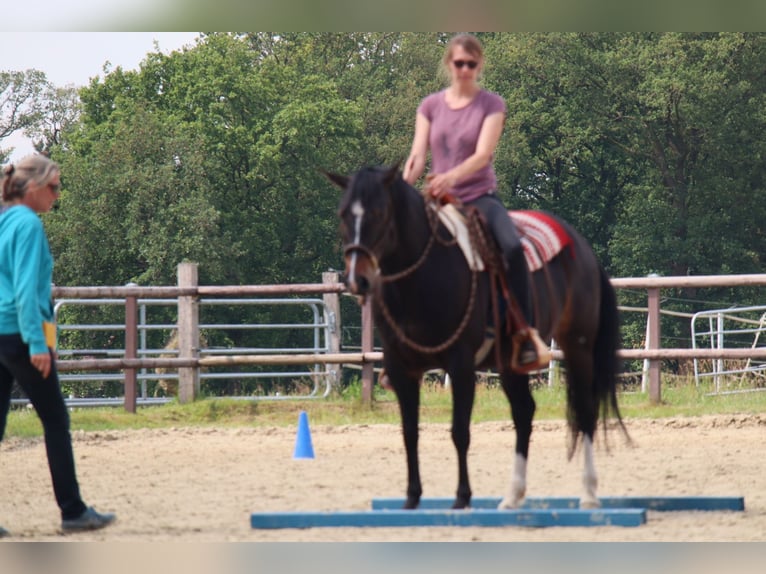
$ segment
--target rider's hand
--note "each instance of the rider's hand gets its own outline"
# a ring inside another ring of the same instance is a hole
[[[45,352],[47,353],[42,353],[31,355],[30,360],[31,364],[39,371],[44,379],[48,377],[51,371],[52,358],[50,352]]]
[[[455,183],[454,178],[447,173],[442,174],[428,174],[426,177],[426,184],[428,193],[433,197],[438,199],[443,197],[447,193],[451,191]]]

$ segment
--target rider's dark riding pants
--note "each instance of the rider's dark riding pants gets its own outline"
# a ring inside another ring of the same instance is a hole
[[[483,215],[491,232],[504,256],[506,264],[506,276],[509,287],[516,299],[528,324],[532,322],[529,284],[530,277],[519,235],[507,209],[496,194],[492,193],[481,196],[467,204],[476,207]]]

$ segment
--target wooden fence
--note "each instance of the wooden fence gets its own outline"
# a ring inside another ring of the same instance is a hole
[[[183,403],[194,400],[199,392],[199,368],[229,364],[326,364],[330,365],[357,364],[362,365],[362,399],[367,402],[372,401],[373,364],[382,360],[382,353],[374,351],[372,314],[369,302],[362,308],[361,352],[340,352],[339,335],[332,341],[330,352],[325,354],[255,355],[237,355],[199,358],[198,301],[200,297],[233,296],[277,296],[303,294],[322,294],[328,307],[337,310],[338,335],[340,331],[339,295],[346,290],[335,273],[324,273],[323,283],[284,285],[198,286],[196,263],[183,263],[178,266],[178,285],[163,287],[126,286],[122,287],[53,287],[53,298],[125,298],[125,351],[124,358],[59,360],[57,364],[59,371],[124,369],[125,379],[124,403],[126,411],[135,412],[137,396],[137,372],[143,368],[177,368],[179,372],[179,401]],[[660,363],[665,359],[766,359],[766,347],[747,349],[718,349],[660,348],[660,291],[665,288],[751,286],[766,286],[766,274],[741,275],[626,278],[613,278],[612,283],[616,289],[643,289],[647,291],[648,307],[647,346],[643,349],[621,349],[618,355],[624,359],[647,359],[649,363],[649,398],[652,403],[661,402],[661,384]],[[175,358],[137,358],[138,334],[137,300],[151,298],[178,298],[179,357]],[[561,351],[554,351],[554,359],[563,359]]]

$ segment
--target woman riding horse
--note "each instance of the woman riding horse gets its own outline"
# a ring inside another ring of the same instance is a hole
[[[550,353],[532,326],[529,279],[519,236],[496,192],[497,179],[491,163],[503,129],[506,107],[503,97],[479,87],[478,80],[484,64],[483,47],[477,38],[469,34],[459,34],[451,39],[446,48],[442,63],[451,80],[449,87],[424,98],[417,109],[415,131],[410,154],[404,166],[403,179],[412,185],[423,174],[429,149],[431,153],[432,169],[426,178],[428,193],[438,199],[448,194],[458,199],[464,204],[476,207],[482,214],[504,257],[506,270],[505,278],[521,311],[516,317],[518,324],[514,325],[520,347],[511,357],[518,357],[513,367],[517,372],[530,372],[544,367],[550,361]]]

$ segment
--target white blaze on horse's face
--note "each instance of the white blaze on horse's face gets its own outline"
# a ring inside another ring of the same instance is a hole
[[[360,200],[355,200],[351,206],[351,213],[354,217],[354,236],[353,245],[359,245],[361,241],[361,237],[362,223],[365,210]],[[353,251],[348,266],[348,274],[347,281],[352,292],[358,292],[356,272],[356,267],[358,256],[358,252]]]
[[[360,200],[357,200],[352,203],[351,208],[351,212],[354,217],[354,229],[355,233],[354,242],[355,244],[359,244],[361,240],[361,230],[362,222],[364,214],[364,208]]]

